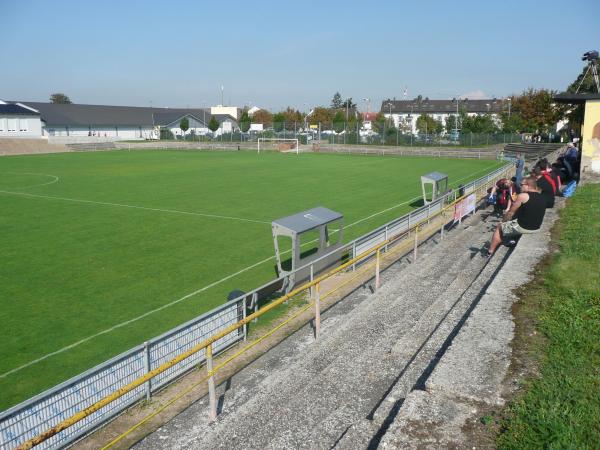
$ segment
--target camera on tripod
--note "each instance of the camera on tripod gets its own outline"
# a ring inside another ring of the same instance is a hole
[[[599,52],[597,51],[589,51],[584,53],[581,59],[583,60],[581,61],[586,61],[595,62],[599,57]]]

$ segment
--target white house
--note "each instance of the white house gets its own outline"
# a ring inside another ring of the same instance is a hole
[[[386,100],[382,101],[381,112],[387,118],[392,117],[395,126],[404,131],[416,134],[417,130],[416,125],[417,118],[422,114],[426,114],[441,122],[445,126],[449,117],[457,115],[461,111],[465,111],[470,116],[490,114],[493,120],[498,124],[500,123],[500,113],[508,109],[508,103],[501,99],[480,99],[474,100],[466,99],[438,100],[432,100],[420,96],[412,100]]]
[[[42,138],[42,129],[41,116],[39,111],[26,105],[19,103],[11,103],[0,100],[0,138],[4,137],[11,138]]]

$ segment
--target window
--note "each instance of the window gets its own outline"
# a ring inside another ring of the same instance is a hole
[[[8,119],[7,122],[8,122],[7,131],[10,132],[15,132],[17,128],[17,119]]]
[[[19,119],[19,131],[24,132],[25,132],[29,131],[28,126],[28,119]]]

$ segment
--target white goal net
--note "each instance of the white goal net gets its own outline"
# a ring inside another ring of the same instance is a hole
[[[299,153],[299,139],[275,138],[258,138],[257,148],[258,154],[262,151],[278,151],[284,153]]]

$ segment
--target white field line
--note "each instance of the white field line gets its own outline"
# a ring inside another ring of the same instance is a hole
[[[212,214],[186,211],[177,210],[146,207],[134,205],[129,205],[116,203],[95,201],[90,200],[67,198],[54,196],[50,196],[21,192],[0,190],[0,193],[5,194],[47,199],[65,201],[78,203],[99,205],[135,209],[149,211],[188,215],[220,219],[266,224],[270,224],[270,222],[252,219],[230,216]]]
[[[150,315],[181,302],[222,283],[236,276],[254,268],[275,258],[273,255],[260,261],[201,288],[171,302],[149,311],[141,315],[123,322],[84,338],[69,345],[3,373],[0,376],[2,378],[56,355],[64,352],[102,335],[103,335],[142,319]],[[393,209],[407,204],[421,198],[420,196],[398,204],[347,225],[346,228],[353,226],[366,220]],[[452,184],[457,183],[473,175],[470,175],[457,180]],[[302,244],[307,245],[317,240],[315,240]],[[281,252],[281,254],[289,253],[291,250]],[[474,174],[482,172],[479,171]]]
[[[4,172],[4,173],[16,175],[32,175],[48,177],[52,178],[54,179],[48,182],[28,186],[18,187],[13,188],[15,189],[25,189],[44,186],[56,183],[61,179],[57,176],[49,174],[38,173],[20,172]]]

